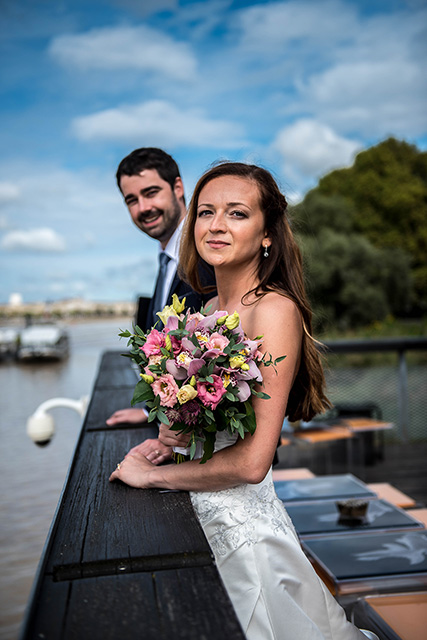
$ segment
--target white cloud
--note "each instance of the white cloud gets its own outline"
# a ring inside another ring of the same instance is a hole
[[[201,109],[180,109],[165,101],[154,100],[137,105],[127,105],[114,109],[110,109],[75,119],[72,125],[74,131],[78,138],[88,141],[95,140],[103,140],[129,142],[134,144],[137,139],[145,146],[165,146],[170,149],[179,146],[192,147],[232,148],[243,144],[243,133],[241,125],[223,120],[210,119]]]
[[[241,45],[244,49],[260,52],[264,54],[281,51],[287,46],[293,46],[297,43],[302,43],[304,49],[318,47],[320,42],[336,43],[348,38],[357,29],[357,22],[354,9],[348,3],[344,3],[337,0],[328,0],[321,2],[300,1],[280,2],[257,5],[242,10],[239,15],[238,25],[241,31]]]
[[[14,201],[18,199],[20,194],[19,188],[15,184],[8,182],[0,182],[0,207],[4,203],[8,203]]]
[[[425,31],[427,12],[425,7],[391,10],[374,4],[372,13],[368,15],[355,3],[332,0],[310,2],[278,2],[255,6],[241,10],[237,24],[242,36],[236,49],[236,60],[246,61],[246,67],[258,70],[258,75],[252,74],[253,80],[259,85],[264,81],[266,87],[274,81],[278,92],[282,92],[282,115],[296,117],[306,116],[327,124],[343,135],[367,136],[371,139],[391,135],[407,137],[424,135],[427,122],[426,110],[427,88],[424,63],[427,53]]]
[[[310,78],[307,89],[303,91],[306,103],[313,105],[319,117],[342,130],[358,131],[366,135],[386,135],[391,132],[397,135],[416,135],[424,132],[427,122],[425,105],[427,98],[427,85],[424,72],[418,64],[408,60],[393,60],[351,62],[338,65]]]
[[[37,228],[26,230],[17,230],[9,232],[2,238],[1,245],[2,248],[9,251],[18,251],[53,252],[64,252],[66,249],[66,244],[64,238],[51,228]]]
[[[61,35],[54,39],[49,48],[49,53],[66,67],[74,66],[81,69],[88,70],[92,69],[97,70],[114,71],[133,70],[163,74],[175,80],[190,80],[194,77],[196,70],[196,59],[187,43],[176,41],[163,32],[144,25],[136,27],[117,27],[94,29],[85,33],[73,35]]]
[[[360,143],[337,135],[330,127],[316,121],[307,119],[302,119],[282,129],[278,134],[275,140],[274,145],[283,157],[286,174],[297,171],[305,176],[318,177],[335,168],[348,166],[352,163],[355,154],[361,147]]]

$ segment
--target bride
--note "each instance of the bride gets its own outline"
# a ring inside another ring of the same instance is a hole
[[[271,366],[263,370],[264,388],[270,399],[253,398],[257,427],[254,435],[236,440],[223,431],[218,433],[214,456],[203,465],[195,460],[176,465],[156,466],[134,448],[110,476],[138,488],[160,488],[188,490],[196,513],[216,558],[217,566],[248,640],[366,640],[366,636],[346,620],[345,614],[319,578],[302,551],[290,518],[274,491],[271,466],[284,418],[308,420],[329,406],[324,390],[324,377],[319,357],[311,334],[311,313],[304,291],[301,258],[286,216],[287,203],[270,173],[261,167],[239,163],[221,163],[205,173],[196,186],[185,223],[180,262],[188,281],[194,289],[201,290],[197,268],[200,258],[214,267],[218,294],[212,301],[211,309],[239,313],[243,329],[249,338],[263,335],[262,348],[276,358],[287,355],[277,366],[277,374]],[[176,433],[161,425],[160,438],[166,446],[177,445]]]

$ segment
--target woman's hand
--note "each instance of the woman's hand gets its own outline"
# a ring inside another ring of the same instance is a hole
[[[147,416],[146,412],[142,409],[138,408],[129,408],[127,409],[119,410],[114,413],[106,420],[106,425],[113,426],[117,424],[129,423],[130,424],[139,424],[147,422]]]
[[[129,453],[122,462],[118,463],[117,467],[109,477],[109,481],[120,480],[130,486],[136,488],[151,488],[148,480],[151,470],[155,468],[155,465],[150,462],[145,456],[140,453],[136,452],[131,455]]]
[[[126,456],[132,455],[136,453],[142,454],[144,456],[151,462],[156,465],[160,464],[172,458],[173,451],[172,447],[166,446],[158,439],[148,439],[131,449]]]
[[[189,445],[190,438],[189,434],[179,434],[179,432],[172,430],[168,427],[161,423],[159,427],[159,439],[161,443],[166,446],[171,447],[178,447],[185,448]]]

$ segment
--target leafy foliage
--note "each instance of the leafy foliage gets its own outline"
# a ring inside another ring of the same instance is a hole
[[[427,289],[427,153],[421,152],[412,145],[391,138],[359,154],[351,168],[334,171],[322,178],[317,188],[310,191],[302,203],[292,209],[295,227],[303,251],[307,272],[307,283],[316,316],[321,327],[333,323],[345,328],[364,325],[383,319],[390,314],[402,317],[408,314],[425,311],[427,304],[425,293]]]

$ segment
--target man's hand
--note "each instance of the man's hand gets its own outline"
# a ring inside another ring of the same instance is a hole
[[[147,422],[147,416],[146,412],[142,409],[138,408],[129,408],[127,409],[119,410],[114,413],[106,420],[106,425],[113,426],[117,424],[127,423],[134,424],[141,424]]]
[[[189,433],[180,435],[177,431],[172,430],[164,424],[159,424],[159,440],[165,445],[169,447],[177,447],[186,448],[190,440]]]
[[[148,439],[132,448],[125,457],[125,459],[129,456],[137,454],[141,454],[146,457],[149,461],[155,465],[161,464],[167,460],[172,458],[172,454],[173,452],[172,447],[166,446],[158,439]]]

